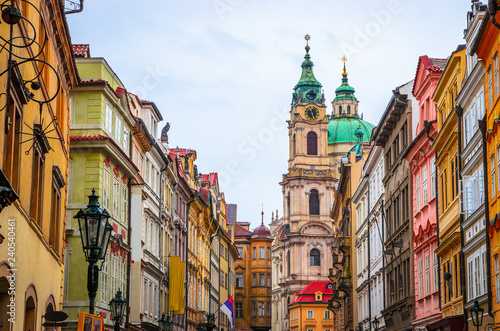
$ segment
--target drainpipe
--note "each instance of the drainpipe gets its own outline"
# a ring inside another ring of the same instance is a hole
[[[127,279],[126,298],[128,299],[127,310],[125,325],[127,329],[129,328],[130,314],[130,294],[131,272],[131,253],[129,251],[127,259]],[[131,189],[131,178],[129,178],[127,186],[128,190],[128,228],[127,243],[130,248],[131,246],[131,237],[132,233],[131,220],[131,196],[132,198]],[[130,150],[132,144],[130,141]]]
[[[439,235],[440,231],[439,224],[439,208],[438,179],[439,175],[438,177],[436,173],[434,185],[435,187],[435,197],[436,203],[435,201],[436,209],[436,214],[437,236],[437,246],[439,247],[440,243],[440,239]],[[438,282],[439,290],[438,288],[439,305],[439,309],[442,310],[442,305],[441,282],[441,277],[438,278]],[[436,255],[438,258],[438,272],[440,276],[441,274],[441,268],[440,257]],[[465,281],[461,273],[461,282],[462,294],[464,290],[464,287],[462,283]],[[438,153],[436,150],[435,152],[435,159],[436,161],[438,157]],[[462,262],[462,258],[461,258],[460,262],[463,266]],[[436,166],[436,170],[437,172],[437,168]]]
[[[371,325],[372,317],[371,296],[371,258],[370,237],[370,223],[371,222],[367,221],[368,229],[368,236],[367,234],[368,240],[368,291],[369,311],[369,318],[368,322],[370,331],[372,329]],[[370,206],[370,195],[368,190],[367,199],[367,206]]]
[[[488,183],[487,168],[487,159],[486,136],[486,130],[487,122],[486,115],[484,115],[483,119],[478,121],[482,136],[483,167],[483,174],[484,178],[483,182],[484,186],[484,194],[485,216],[487,225],[483,231],[486,233],[486,239],[487,269],[487,288],[491,289],[491,277],[488,274],[491,274],[491,246],[490,242],[489,231],[488,231],[490,226],[489,221],[489,208],[488,189],[489,181]],[[490,290],[486,293],[488,293],[488,312],[489,316],[493,316],[492,307],[492,291]]]

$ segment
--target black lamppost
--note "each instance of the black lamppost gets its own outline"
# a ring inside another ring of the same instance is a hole
[[[479,326],[483,325],[482,324],[483,316],[484,309],[480,307],[477,299],[475,299],[474,304],[474,305],[470,310],[470,312],[472,320],[474,326],[476,326],[478,331],[479,331]]]
[[[114,327],[115,331],[119,331],[122,318],[123,318],[127,302],[127,300],[122,297],[122,292],[123,291],[119,290],[116,294],[115,298],[112,299],[110,303],[113,320],[115,321]]]
[[[162,313],[162,316],[159,321],[161,331],[172,331],[173,329],[173,321],[169,315],[166,317],[165,318],[165,313]]]
[[[198,327],[195,329],[198,331],[206,331],[205,328],[204,328],[202,323],[200,323]]]
[[[373,321],[371,322],[374,330],[377,331],[379,326],[379,320],[375,317]]]
[[[94,315],[94,301],[97,293],[99,268],[97,262],[105,258],[110,237],[113,228],[108,222],[110,215],[106,210],[101,209],[98,200],[99,196],[95,194],[95,190],[93,188],[92,193],[89,197],[89,204],[85,210],[80,209],[78,213],[74,216],[78,221],[82,242],[82,246],[86,259],[89,264],[88,271],[87,286],[90,304],[89,307],[89,313]]]

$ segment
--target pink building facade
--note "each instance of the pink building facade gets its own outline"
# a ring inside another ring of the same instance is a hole
[[[436,192],[436,181],[435,152],[432,146],[433,140],[437,135],[437,118],[434,104],[431,98],[447,60],[430,58],[425,55],[419,58],[415,80],[412,93],[418,101],[419,111],[413,113],[413,123],[418,123],[412,128],[416,137],[406,151],[406,157],[411,169],[413,185],[413,222],[415,298],[415,318],[413,325],[415,330],[427,330],[425,327],[441,319],[441,312],[439,304],[439,275],[438,258],[434,251],[437,247]]]

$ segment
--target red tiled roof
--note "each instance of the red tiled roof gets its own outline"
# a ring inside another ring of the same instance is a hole
[[[235,234],[234,232],[235,237],[250,237],[252,234],[252,232],[248,230],[247,230],[241,226],[237,223],[235,225]]]
[[[419,59],[418,64],[416,70],[414,82],[417,82],[416,81],[420,66],[423,64],[427,70],[434,72],[442,72],[444,69],[448,60],[449,59],[430,58],[426,55],[423,55],[419,57]],[[412,90],[412,94],[416,93],[415,92],[415,83],[414,84]]]
[[[89,58],[90,57],[89,44],[73,44],[72,46],[73,52],[75,57]]]
[[[308,284],[304,289],[297,293],[296,293],[298,297],[289,304],[291,305],[301,303],[313,303],[317,302],[315,295],[316,292],[320,292],[323,294],[321,303],[326,305],[328,301],[333,297],[333,289],[327,289],[327,284],[332,283],[328,281],[313,281]]]
[[[209,174],[204,174],[201,176],[201,180],[205,180],[204,181],[209,183],[211,187],[212,186],[215,186],[218,180],[218,174],[216,173],[211,173]]]
[[[98,134],[100,135],[84,135],[74,136],[70,136],[70,141],[83,140],[102,140],[109,139],[109,137],[102,135]]]
[[[196,156],[196,151],[191,149],[185,149],[175,148],[171,148],[170,151],[170,153],[175,153],[177,155],[182,156],[187,155],[185,154],[191,155],[195,154]]]
[[[200,194],[204,202],[208,205],[210,201],[210,190],[202,187],[201,189],[200,187]]]

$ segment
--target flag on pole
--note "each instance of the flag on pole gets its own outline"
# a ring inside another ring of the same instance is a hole
[[[231,326],[234,327],[233,307],[233,296],[231,296],[220,308],[221,311],[226,314],[231,323]]]

